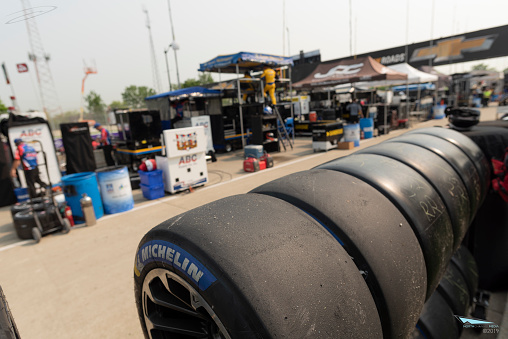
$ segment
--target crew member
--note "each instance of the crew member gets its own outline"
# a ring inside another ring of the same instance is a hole
[[[276,73],[273,69],[266,65],[263,68],[264,70],[260,78],[263,79],[264,77],[265,84],[264,91],[263,89],[263,94],[265,98],[267,97],[266,92],[270,92],[269,93],[271,100],[272,105],[276,105],[275,90],[275,83]]]
[[[349,111],[350,115],[350,119],[349,117],[350,122],[354,123],[358,123],[359,122],[359,118],[363,118],[362,107],[358,102],[358,99],[355,98],[352,103],[348,104],[346,108]]]
[[[39,172],[37,158],[37,153],[33,147],[24,143],[22,139],[18,138],[14,140],[16,147],[15,155],[13,164],[11,170],[11,177],[15,178],[17,174],[16,170],[21,163],[24,171],[28,192],[30,198],[35,198],[37,195],[35,185],[35,183],[39,184],[41,190],[41,194],[44,194],[47,184],[42,181],[39,176]]]
[[[249,94],[252,94],[249,92],[254,92],[254,88],[252,85],[252,77],[249,70],[246,70],[244,74],[244,79],[241,84],[241,87],[244,92],[243,97],[243,103],[246,103],[248,98]]]
[[[112,156],[112,151],[111,136],[109,131],[99,123],[95,123],[94,126],[101,133],[100,136],[99,140],[102,147],[105,159],[107,166],[114,166],[115,164],[114,160]]]

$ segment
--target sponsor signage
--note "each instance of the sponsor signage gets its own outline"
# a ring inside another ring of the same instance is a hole
[[[508,25],[497,27],[440,38],[412,44],[408,45],[408,63],[415,68],[422,66],[431,64],[435,66],[480,60],[504,56],[508,56]],[[393,48],[362,54],[356,57],[370,56],[385,66],[406,62],[405,45]],[[347,59],[349,58],[342,58],[336,60]]]

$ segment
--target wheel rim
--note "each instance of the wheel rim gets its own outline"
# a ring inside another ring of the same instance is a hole
[[[231,338],[220,320],[210,306],[198,292],[188,283],[174,273],[166,270],[157,268],[149,272],[143,281],[142,294],[142,308],[147,332],[150,338],[196,338],[227,339]]]

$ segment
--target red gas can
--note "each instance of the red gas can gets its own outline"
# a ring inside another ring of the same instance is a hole
[[[257,159],[253,158],[246,158],[243,163],[244,171],[247,172],[255,172],[260,170],[260,163]]]

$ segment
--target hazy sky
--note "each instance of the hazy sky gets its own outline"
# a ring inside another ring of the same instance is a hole
[[[106,104],[120,99],[124,88],[130,85],[156,87],[153,79],[149,36],[143,6],[149,13],[162,93],[169,90],[164,54],[164,50],[172,41],[167,0],[31,0],[30,6],[42,14],[35,18],[44,49],[51,57],[50,66],[62,111],[79,110],[81,103],[81,83],[84,76],[83,61],[94,62],[99,73],[88,76],[85,86],[85,94],[92,90],[100,94]],[[285,23],[288,30],[283,29],[283,0],[259,0],[255,1],[211,0],[171,0],[171,6],[176,40],[180,47],[178,54],[179,70],[181,82],[189,78],[197,78],[199,65],[221,54],[229,54],[241,51],[274,54],[296,54],[301,50],[308,51],[320,49],[323,61],[350,55],[349,1],[302,0],[285,0]],[[467,0],[436,0],[432,16],[432,0],[362,0],[352,0],[353,52],[358,54],[451,35],[508,24],[508,0],[477,1]],[[42,108],[33,64],[28,60],[29,44],[26,23],[22,18],[22,0],[0,0],[0,62],[5,62],[19,105],[23,111]],[[11,91],[1,73],[0,78],[0,99],[9,107]],[[485,62],[501,71],[508,66],[508,56]],[[177,82],[174,56],[171,50],[168,54],[172,84]],[[440,68],[449,72],[469,70],[470,65]],[[17,73],[16,63],[27,63],[30,71],[26,73]],[[287,37],[283,45],[283,31]]]

